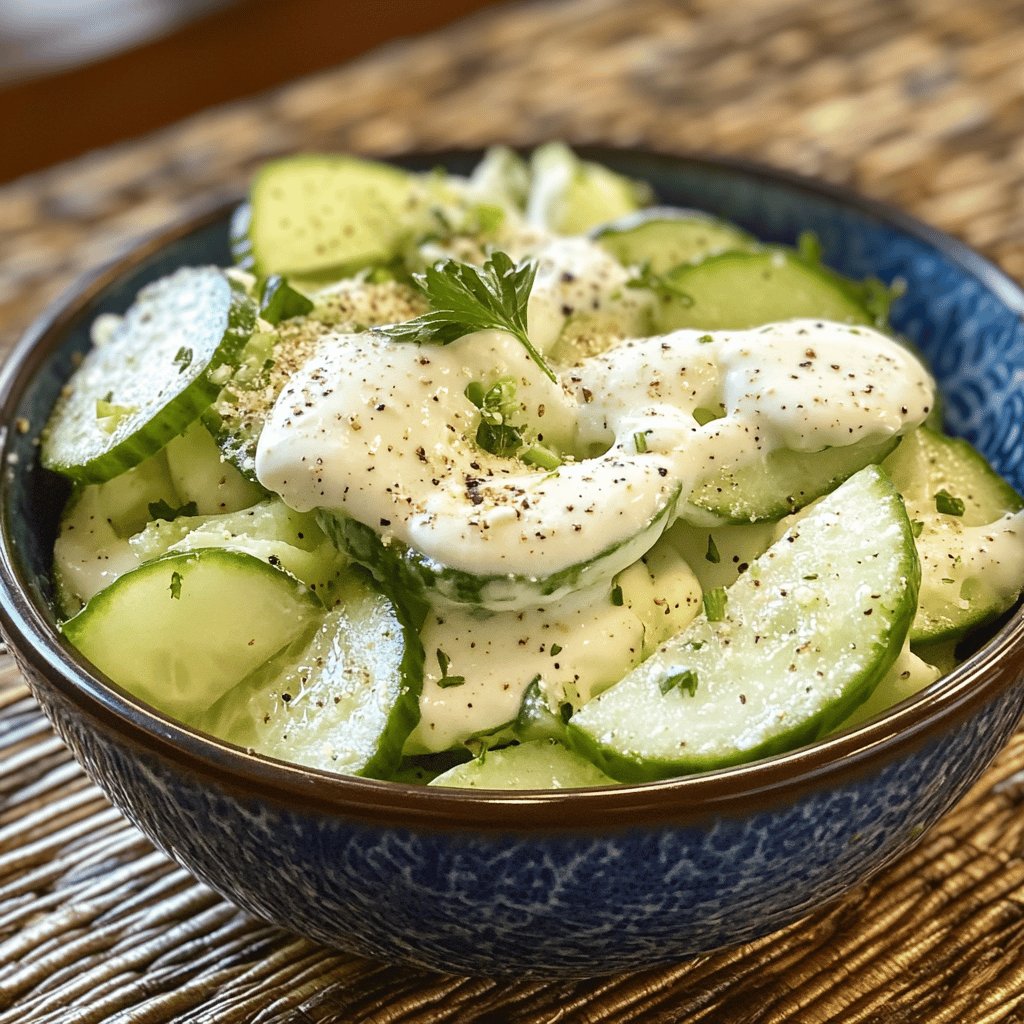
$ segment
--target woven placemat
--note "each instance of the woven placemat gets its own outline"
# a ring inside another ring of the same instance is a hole
[[[1024,276],[1024,8],[1018,0],[729,0],[561,0],[499,7],[434,36],[395,44],[347,67],[197,118],[142,141],[99,153],[0,189],[0,343],[5,349],[45,302],[77,275],[207,196],[237,192],[261,159],[300,147],[384,153],[502,141],[526,144],[550,138],[741,154],[840,182],[897,204],[972,243],[1018,278]],[[988,1024],[1024,1020],[1024,735],[1017,736],[967,799],[912,853],[837,907],[746,947],[666,969],[586,982],[495,981],[446,977],[330,953],[255,921],[202,886],[153,848],[108,805],[56,741],[6,655],[0,657],[0,1024],[233,1022],[589,1022],[918,1022]]]

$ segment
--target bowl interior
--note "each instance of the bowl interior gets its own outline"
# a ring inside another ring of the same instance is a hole
[[[889,209],[824,185],[737,162],[672,157],[591,149],[589,156],[651,183],[663,203],[703,209],[732,220],[764,240],[794,243],[802,231],[814,231],[820,240],[825,262],[846,275],[904,281],[907,289],[892,307],[892,325],[920,348],[938,378],[948,429],[971,440],[1019,491],[1024,488],[1024,292],[963,245]],[[141,286],[185,264],[229,264],[228,221],[231,209],[224,207],[135,250],[125,261],[81,284],[31,330],[5,369],[1,386],[7,432],[2,450],[7,460],[2,487],[12,568],[36,613],[53,625],[49,571],[58,518],[68,485],[38,467],[36,438],[76,358],[89,347],[89,327],[98,314],[125,310]],[[471,169],[479,153],[418,156],[402,162],[418,170],[441,164],[458,173]]]

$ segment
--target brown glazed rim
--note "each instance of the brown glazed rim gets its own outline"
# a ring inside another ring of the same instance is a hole
[[[0,475],[0,623],[36,686],[49,688],[94,728],[135,752],[155,755],[186,775],[253,803],[268,801],[287,808],[389,826],[438,830],[532,832],[609,832],[643,825],[703,825],[717,817],[742,817],[795,801],[808,793],[868,777],[974,715],[1024,675],[1024,607],[1020,607],[993,637],[949,674],[880,719],[790,753],[725,770],[653,783],[568,791],[482,791],[429,788],[331,774],[259,757],[187,729],[138,701],[88,665],[53,629],[46,610],[32,598],[13,543],[9,520],[11,483],[7,471]],[[75,283],[32,325],[11,354],[0,377],[0,465],[7,467],[17,406],[42,364],[62,344],[69,329],[87,317],[89,304],[113,283],[175,240],[227,217],[239,198],[205,205]],[[890,207],[829,184],[743,160],[581,147],[585,156],[611,162],[632,156],[665,166],[695,164],[821,197],[859,212],[925,242],[981,282],[1010,308],[1024,315],[1024,293],[1011,279],[963,244]],[[441,163],[467,153],[447,151],[412,156]]]

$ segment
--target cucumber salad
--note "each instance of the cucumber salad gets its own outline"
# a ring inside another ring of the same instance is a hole
[[[893,289],[876,280],[850,281],[824,266],[811,235],[794,248],[767,244],[707,213],[657,206],[648,188],[550,143],[526,159],[497,147],[467,176],[415,172],[345,156],[297,156],[264,166],[232,224],[233,268],[185,267],[144,287],[126,313],[97,319],[91,348],[65,388],[42,435],[42,465],[73,481],[53,554],[54,595],[64,635],[100,672],[164,714],[246,750],[303,766],[406,783],[489,788],[557,788],[655,780],[739,764],[796,747],[880,713],[950,671],[978,628],[1006,613],[1024,588],[1024,502],[968,444],[941,432],[932,375],[886,320]]]

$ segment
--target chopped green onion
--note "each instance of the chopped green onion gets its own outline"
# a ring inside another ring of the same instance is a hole
[[[706,592],[703,597],[704,611],[709,622],[722,621],[725,617],[725,610],[728,598],[724,588],[718,587]]]

